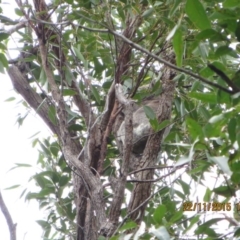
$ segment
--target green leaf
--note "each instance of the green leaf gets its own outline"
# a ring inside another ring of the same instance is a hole
[[[160,224],[162,224],[162,219],[164,216],[167,210],[165,205],[159,205],[155,210],[153,216],[153,220],[154,218],[155,223]]]
[[[205,234],[209,236],[210,237],[218,238],[217,237],[218,235],[216,234],[214,230],[209,227],[212,226],[212,225],[217,223],[223,220],[225,220],[225,218],[213,218],[215,219],[210,219],[212,220],[207,221],[201,225],[195,230],[195,234]]]
[[[63,92],[63,96],[73,96],[77,94],[76,91],[75,91],[71,89],[64,89]]]
[[[233,172],[233,173],[231,177],[231,181],[236,184],[240,184],[240,176],[239,172]],[[240,162],[239,165],[240,167]]]
[[[54,187],[45,186],[47,187],[43,189],[38,193],[37,198],[45,198],[45,197],[50,195],[51,193],[55,194],[56,189],[54,185]]]
[[[193,138],[194,139],[201,138],[199,139],[203,138],[204,134],[203,133],[202,128],[196,121],[189,117],[186,120],[186,124],[190,134]]]
[[[159,131],[163,128],[164,128],[164,123],[162,124],[162,123],[160,124],[159,124],[157,119],[155,118],[153,119],[149,119],[150,124],[153,129],[155,132]],[[160,130],[158,130],[158,126],[159,128]],[[163,126],[161,126],[159,125],[162,125]]]
[[[167,127],[168,125],[169,127],[170,121],[171,120],[164,120],[164,121],[157,125],[156,131],[159,131]]]
[[[102,236],[100,236],[100,238],[99,236],[97,240],[106,240],[106,238]],[[110,239],[112,239],[111,237]]]
[[[232,172],[229,167],[228,162],[228,157],[222,156],[210,156],[208,153],[206,154],[208,159],[209,160],[217,164],[220,169],[225,173],[229,175],[233,174],[232,173]]]
[[[240,237],[240,227],[238,227],[235,232],[234,235],[234,237]]]
[[[220,33],[212,29],[206,29],[202,31],[196,36],[196,39],[200,41],[203,40],[208,39],[212,41],[217,42],[224,40],[226,40],[226,38]]]
[[[36,181],[41,188],[44,188],[46,184],[46,180],[45,182],[46,178],[45,180],[44,176],[40,175],[37,175],[34,177]]]
[[[18,185],[14,185],[10,187],[3,189],[5,190],[9,190],[17,188],[21,186],[22,185],[16,184]]]
[[[223,7],[228,8],[233,8],[239,6],[240,6],[240,4],[239,0],[225,0],[223,3]]]
[[[17,24],[17,21],[13,21],[12,19],[0,14],[0,19],[1,23],[4,23],[6,25],[13,25]]]
[[[216,58],[219,58],[225,55],[228,55],[233,57],[238,58],[238,56],[236,52],[231,48],[228,46],[221,46],[218,48],[217,49],[215,53]]]
[[[171,218],[169,221],[171,223],[175,223],[179,221],[181,219],[183,215],[183,211],[181,210],[180,210],[176,211],[176,212]]]
[[[236,137],[238,139],[236,139],[239,147],[240,145],[240,134],[238,133]],[[238,129],[238,131],[239,131],[239,130]]]
[[[206,14],[206,12],[201,3],[199,0],[187,0],[186,6],[185,9],[188,16],[195,26],[202,30],[209,28],[211,28],[211,25],[209,20]]]
[[[3,63],[0,61],[0,72],[3,74],[5,74],[4,67]]]
[[[226,114],[221,114],[213,116],[209,119],[209,123],[212,123],[213,124],[218,122],[224,119],[225,115]]]
[[[78,48],[76,47],[73,48],[75,53],[78,58],[79,59],[83,62],[85,70],[89,69],[88,68],[87,66],[88,66],[87,62],[84,58],[82,54]]]
[[[210,202],[211,198],[211,194],[212,194],[211,190],[208,188],[206,188],[205,194],[203,198],[203,201],[206,202]]]
[[[58,155],[59,150],[59,146],[58,143],[55,142],[51,144],[49,150],[50,148],[50,150],[53,155],[53,156],[57,157]]]
[[[40,200],[41,199],[45,199],[45,197],[41,195],[41,197],[39,193],[34,193],[30,192],[26,195],[25,199],[28,200],[35,199]]]
[[[176,56],[176,58],[177,66],[181,67],[182,65],[182,60],[184,48],[184,46],[182,33],[183,32],[179,29],[178,28],[174,35],[173,40],[173,46]]]
[[[237,122],[235,118],[231,118],[228,124],[228,128],[229,138],[233,144],[236,140],[236,132]]]
[[[240,152],[235,152],[231,154],[230,155],[229,159],[228,164],[231,170],[231,171],[240,173]]]
[[[6,98],[5,102],[10,102],[15,100],[17,98],[13,97],[11,97],[7,99]]]
[[[175,167],[185,164],[191,161],[192,161],[195,150],[194,149],[195,144],[198,143],[198,139],[197,138],[193,144],[192,144],[190,149],[189,154],[188,156],[181,156],[177,161],[175,165]]]
[[[177,181],[181,186],[185,195],[186,196],[190,194],[190,185],[180,179]]]
[[[23,16],[23,12],[19,9],[15,8],[15,11],[16,15],[23,17],[21,16]]]
[[[46,82],[46,78],[47,80],[45,72],[42,67],[39,78],[39,81],[43,86]]]
[[[227,198],[233,197],[235,194],[235,190],[231,188],[228,186],[221,186],[217,188],[214,188],[212,191],[217,194],[223,196]]]
[[[232,78],[233,83],[239,88],[240,88],[240,70],[238,70],[238,72],[237,70]]]
[[[7,68],[8,68],[8,61],[6,57],[3,53],[0,53],[0,60],[4,67]]]
[[[122,231],[132,229],[137,227],[137,224],[136,223],[132,221],[129,221],[127,222],[118,230]]]
[[[175,189],[174,191],[174,195],[175,194],[183,200],[187,199],[186,198],[186,195],[179,191]]]
[[[67,3],[71,5],[73,4],[73,0],[66,0]]]
[[[177,161],[175,165],[175,167],[186,164],[187,163],[191,161],[192,159],[187,156],[181,156]]]
[[[63,175],[63,177],[62,175],[59,181],[59,186],[62,186],[60,187],[67,185],[68,184],[70,180],[69,177]]]
[[[65,77],[67,82],[69,86],[71,86],[73,78],[73,73],[72,73],[70,68],[67,66],[65,72]]]
[[[216,94],[214,93],[209,93],[211,92],[206,93],[192,92],[191,91],[188,95],[193,98],[203,101],[205,103],[211,103],[215,104],[217,103]]]
[[[120,236],[118,234],[116,237],[116,235],[112,237],[108,240],[119,240]]]
[[[237,27],[235,31],[235,35],[236,35],[238,41],[240,42],[240,24],[238,21]]]
[[[56,111],[55,107],[51,105],[52,106],[49,106],[48,116],[51,122],[55,125],[57,125],[57,122]]]
[[[183,233],[185,234],[188,230],[189,230],[198,222],[199,222],[200,215],[195,215],[190,221],[190,222],[189,226],[185,229]]]
[[[8,38],[9,36],[9,34],[2,32],[0,32],[0,42]]]
[[[96,86],[91,85],[91,90],[95,98],[95,99],[99,105],[100,103],[101,105],[101,98],[99,94],[99,91],[94,87]]]
[[[16,163],[14,164],[18,166],[16,167],[32,167],[32,165],[23,163]]]
[[[152,119],[150,120],[156,119],[156,115],[152,108],[148,106],[143,106],[144,111],[148,119]]]
[[[17,168],[22,167],[31,167],[33,166],[29,164],[25,164],[15,163],[16,166],[13,167],[8,170],[11,171]]]
[[[182,0],[175,0],[174,2],[174,6],[172,7],[170,11],[169,16],[172,16],[170,17],[174,16],[175,12],[178,10],[179,6],[182,2]],[[164,3],[162,1],[160,2],[160,0],[158,3]]]
[[[203,106],[200,106],[199,108],[199,112],[201,115],[205,120],[209,120],[209,119],[211,116],[207,109]]]
[[[231,98],[230,94],[223,91],[219,89],[217,92],[217,100],[219,104],[224,104],[224,103],[228,104],[231,103]]]
[[[208,78],[214,75],[214,72],[207,67],[203,68],[202,68],[199,73],[200,75],[206,78]]]
[[[19,199],[20,198],[22,198],[22,197],[25,193],[27,190],[27,188],[25,188],[20,195]]]
[[[142,17],[146,19],[147,18],[151,15],[152,15],[152,14],[154,10],[154,8],[149,8],[151,9],[147,9],[147,10],[143,12]]]
[[[50,227],[50,225],[47,221],[41,220],[37,220],[36,222],[44,229]]]
[[[178,28],[178,25],[175,25],[174,27],[170,32],[166,38],[166,41],[169,41],[174,35]]]

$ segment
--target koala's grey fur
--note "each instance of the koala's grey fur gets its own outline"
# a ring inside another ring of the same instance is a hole
[[[147,117],[144,110],[143,106],[138,106],[133,114],[133,148],[132,152],[136,154],[140,154],[143,153],[148,137],[151,131],[151,126]],[[122,146],[123,146],[125,139],[125,122],[123,121],[117,133],[118,139]],[[145,102],[143,102],[143,105],[150,107],[155,112],[157,111],[159,103],[159,99],[155,100],[157,99],[153,100],[149,100]]]

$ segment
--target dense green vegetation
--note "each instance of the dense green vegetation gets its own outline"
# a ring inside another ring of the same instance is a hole
[[[152,0],[92,1],[54,0],[50,1],[34,0],[34,4],[17,1],[16,16],[10,19],[7,12],[1,11],[0,19],[6,28],[0,32],[0,72],[9,74],[15,87],[22,96],[27,109],[33,107],[54,133],[46,139],[34,138],[33,145],[39,152],[38,163],[41,171],[32,175],[30,181],[35,181],[39,191],[33,193],[31,189],[26,189],[21,196],[28,200],[37,199],[41,210],[47,213],[47,218],[38,221],[44,232],[44,239],[181,239],[191,235],[199,239],[238,239],[240,232],[239,218],[236,206],[240,179],[240,72],[239,68],[240,30],[240,2],[236,0]],[[162,73],[167,65],[178,74],[172,79],[176,82],[171,119],[160,124],[151,109],[144,109],[154,130],[161,131],[166,125],[171,127],[170,133],[161,144],[161,154],[157,160],[148,203],[140,220],[132,219],[129,209],[129,199],[135,188],[134,173],[130,174],[124,179],[121,174],[121,155],[118,150],[113,132],[109,126],[113,117],[115,97],[110,87],[117,83],[122,84],[126,95],[141,104],[145,97],[152,95],[158,96],[162,91]],[[119,182],[123,183],[125,190],[120,205],[119,216],[115,216],[114,230],[108,238],[104,232],[99,219],[111,219],[116,198],[114,191]],[[101,185],[102,199],[106,216],[99,218],[96,198],[91,179],[97,186]],[[18,41],[20,47],[18,59],[10,59],[7,53],[12,51],[7,47],[12,40]],[[17,68],[23,79],[21,84],[25,84],[38,96],[25,93],[17,84],[20,75],[13,77],[13,65]],[[74,161],[68,154],[69,149],[74,160],[79,153],[82,165],[77,167]],[[82,208],[76,208],[76,202],[80,201],[83,194],[86,199],[82,202]],[[169,56],[173,51],[175,55],[175,61],[168,64],[170,60]],[[97,156],[96,149],[101,144],[100,150],[101,154]],[[19,117],[18,122],[24,125],[24,118]],[[95,128],[98,124],[102,128],[102,132]],[[80,170],[84,163],[87,170]],[[74,194],[78,195],[74,202]],[[79,217],[76,221],[76,213]],[[219,211],[218,215],[213,213]]]

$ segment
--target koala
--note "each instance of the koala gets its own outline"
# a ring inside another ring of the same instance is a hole
[[[142,154],[146,145],[147,140],[149,135],[151,131],[151,126],[147,117],[144,110],[143,106],[139,106],[134,109],[136,109],[133,114],[133,147],[132,152],[135,154]],[[118,140],[120,143],[122,148],[125,140],[125,121],[123,121],[119,128],[117,132]],[[158,108],[159,102],[158,98],[154,100],[150,100],[143,102],[143,105],[150,107],[154,112],[156,112]]]

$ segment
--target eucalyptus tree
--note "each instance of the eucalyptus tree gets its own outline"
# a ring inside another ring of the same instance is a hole
[[[240,84],[239,80],[240,2],[232,0],[203,1],[195,0],[171,0],[113,1],[35,0],[31,2],[16,0],[15,18],[9,18],[7,12],[1,11],[0,19],[5,28],[0,32],[0,71],[8,73],[15,89],[22,96],[27,108],[34,109],[53,133],[48,139],[34,139],[34,143],[39,149],[38,163],[43,171],[31,177],[39,187],[39,192],[32,192],[30,188],[22,193],[25,198],[38,200],[40,208],[48,214],[46,219],[38,221],[44,231],[45,239],[166,239],[195,235],[199,238],[223,239],[239,235],[238,206],[236,197],[240,180],[239,153],[240,138],[239,99]],[[13,39],[19,39],[18,57],[13,59],[7,45]],[[223,220],[229,225],[225,233],[215,226]],[[208,217],[210,210],[223,213],[216,218]],[[216,178],[215,183],[208,183],[210,174]],[[201,194],[196,190],[201,187],[205,193]],[[190,217],[186,211],[193,211]]]

